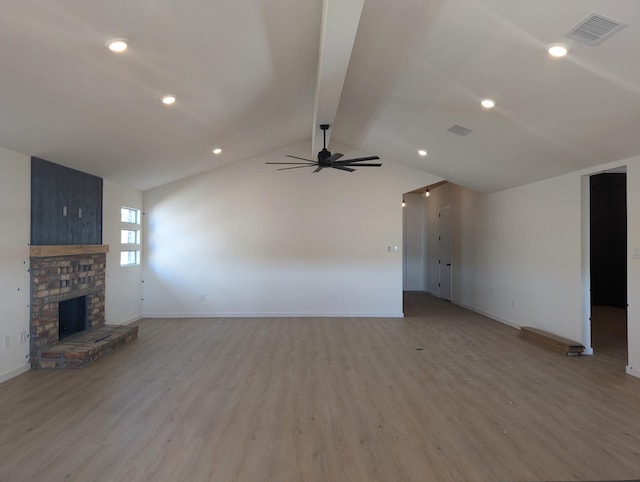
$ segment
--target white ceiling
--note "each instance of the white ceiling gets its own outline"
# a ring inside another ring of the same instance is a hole
[[[308,141],[310,156],[321,147],[320,123],[333,124],[331,141],[420,169],[485,193],[640,154],[640,0],[325,0],[229,0],[113,0],[106,2],[67,0],[3,0],[0,12],[0,146],[56,162],[143,190],[233,162],[268,153],[285,146]],[[630,25],[594,48],[563,37],[571,29],[593,11]],[[547,44],[561,41],[572,47],[568,58],[552,59],[546,53]],[[123,54],[113,54],[104,45],[112,37],[127,37],[131,48]],[[446,131],[456,123],[473,131],[464,138]],[[489,112],[478,105],[483,97],[495,98],[497,106]],[[169,108],[160,102],[161,96],[175,93],[178,102]],[[289,176],[317,175],[306,169],[282,172]],[[416,155],[419,147],[429,150],[426,159]],[[225,149],[219,157],[210,153],[217,145]]]

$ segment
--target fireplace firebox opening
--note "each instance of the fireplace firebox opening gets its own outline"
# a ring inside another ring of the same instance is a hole
[[[86,295],[59,302],[59,338],[60,340],[73,334],[86,330]]]

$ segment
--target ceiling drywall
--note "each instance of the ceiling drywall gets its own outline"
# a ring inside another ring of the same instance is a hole
[[[143,190],[307,140],[311,157],[318,146],[320,122],[333,124],[331,140],[414,167],[481,192],[493,191],[640,154],[640,3],[636,0],[395,0],[259,0],[202,2],[195,0],[155,0],[96,2],[69,0],[4,0],[0,22],[0,146],[76,168]],[[563,36],[593,11],[629,25],[594,48]],[[123,54],[110,53],[104,42],[113,37],[127,37],[131,47]],[[545,51],[552,42],[563,42],[572,49],[567,57],[553,60]],[[487,96],[497,101],[494,110],[482,109],[479,101]],[[159,99],[169,93],[177,96],[176,105],[164,106]],[[447,130],[456,124],[472,131],[461,137]],[[289,176],[318,175],[303,169],[282,173]],[[210,152],[215,146],[224,149],[218,157]],[[421,147],[429,152],[425,158],[416,153]]]

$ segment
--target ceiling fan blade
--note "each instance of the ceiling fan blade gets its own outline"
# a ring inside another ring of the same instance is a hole
[[[345,166],[360,167],[381,167],[382,165],[381,163],[377,163],[359,164],[342,163],[332,166],[333,167]]]
[[[331,155],[325,162],[333,164],[336,161],[342,157],[343,157],[343,154],[341,153],[335,153]]]
[[[278,165],[304,165],[306,166],[310,164],[299,162],[265,162],[265,164]]]
[[[288,157],[302,160],[313,163],[315,163],[318,161],[311,160],[304,158],[303,158],[296,156],[290,155],[286,155],[286,157]]]
[[[323,166],[318,165],[318,166],[313,172],[315,173],[321,171],[323,168]]]
[[[309,164],[307,165],[303,165],[291,167],[282,168],[276,169],[279,170],[297,169],[299,168],[314,167],[314,164]]]
[[[332,167],[332,168],[349,172],[353,172],[356,170],[348,167],[347,167],[335,165],[334,165],[330,167]]]
[[[369,156],[371,157],[366,157],[351,159],[346,159],[338,162],[337,164],[342,164],[354,162],[359,162],[373,160],[377,160],[381,158],[378,156]]]

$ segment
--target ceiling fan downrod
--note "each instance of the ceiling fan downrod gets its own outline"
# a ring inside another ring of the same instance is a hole
[[[330,125],[328,124],[320,124],[320,128],[323,132],[323,148],[318,154],[318,158],[319,162],[323,162],[326,161],[330,156],[331,158],[331,153],[327,150],[326,145],[326,131],[329,129]]]

